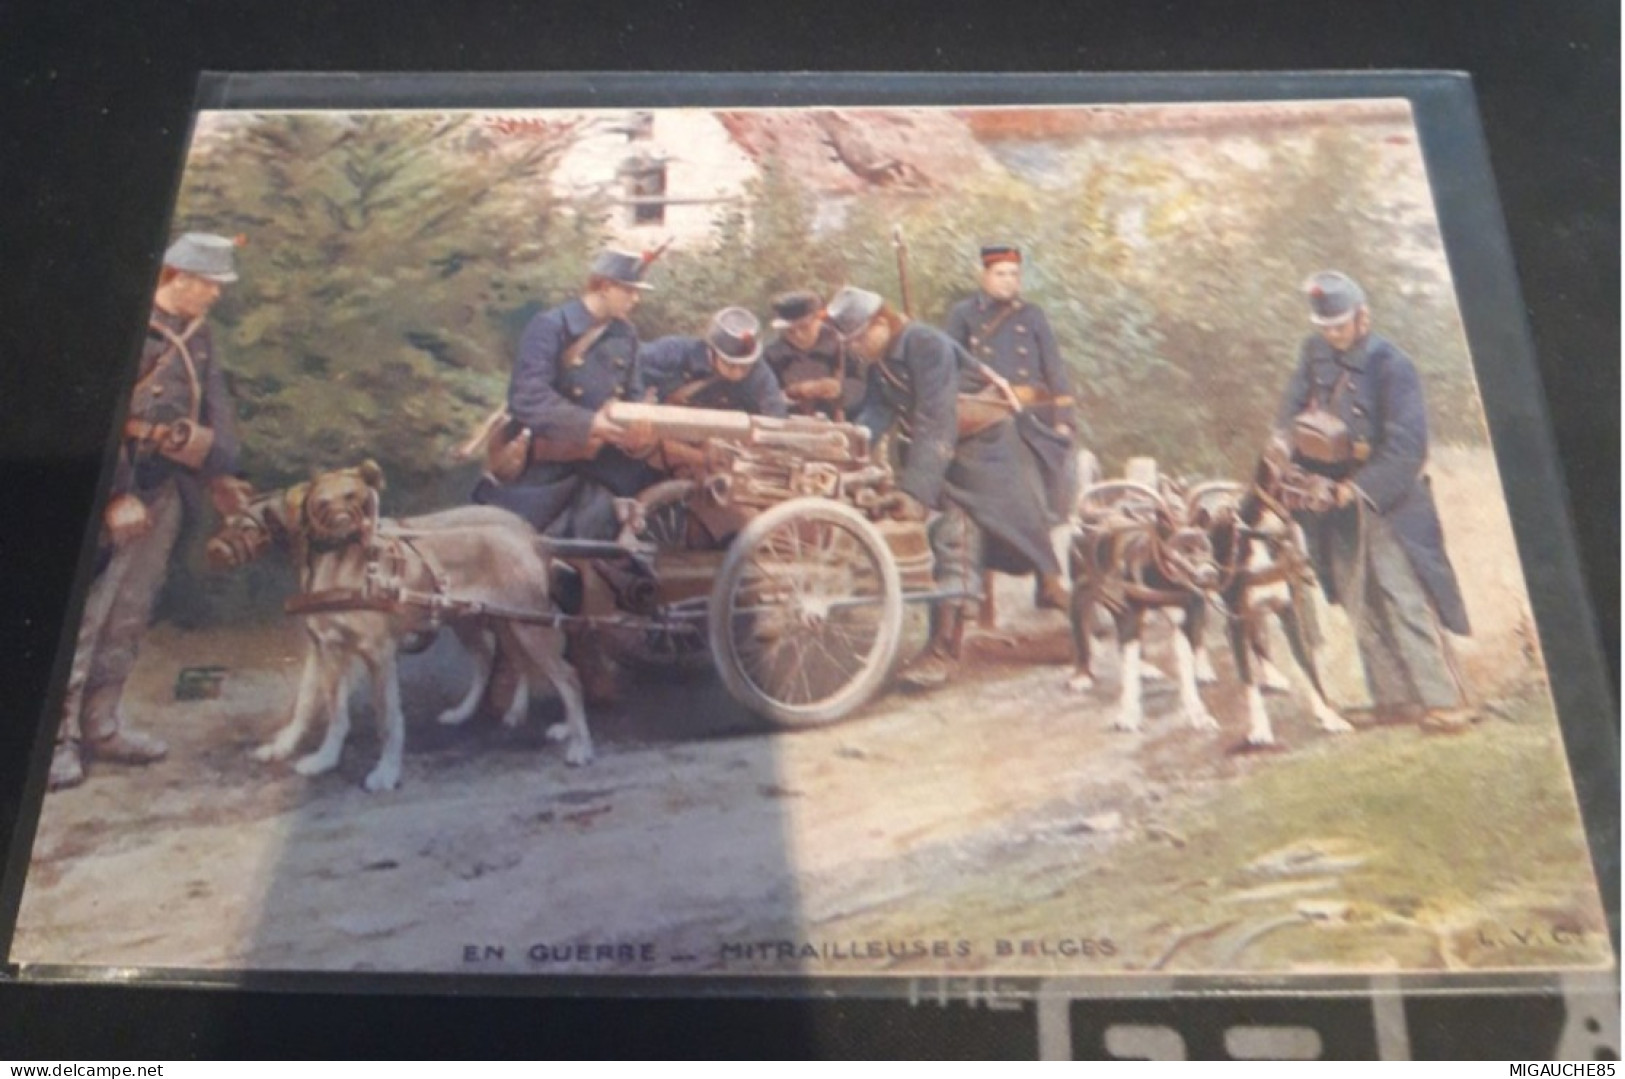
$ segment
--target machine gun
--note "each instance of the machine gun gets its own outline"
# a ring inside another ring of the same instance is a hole
[[[872,459],[869,432],[861,426],[835,422],[818,416],[763,417],[737,411],[615,401],[606,407],[609,419],[624,426],[643,425],[658,442],[674,441],[699,450],[704,462],[698,467],[691,506],[716,535],[732,534],[750,516],[794,498],[813,496],[834,499],[872,512],[879,508],[892,480],[892,469]]]

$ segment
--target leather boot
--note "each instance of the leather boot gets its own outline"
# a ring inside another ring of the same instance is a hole
[[[1071,602],[1071,591],[1061,574],[1044,574],[1039,577],[1035,595],[1035,603],[1038,608],[1065,611],[1069,610]]]
[[[91,759],[131,765],[146,765],[164,759],[168,752],[167,744],[158,738],[133,729],[121,728],[108,737],[84,743],[83,750]]]
[[[1429,734],[1457,734],[1464,733],[1480,720],[1479,715],[1469,707],[1428,709],[1420,720],[1419,725],[1422,731]]]
[[[72,740],[65,740],[57,743],[54,749],[48,777],[48,789],[54,791],[76,787],[85,781],[85,773],[79,743]]]
[[[903,684],[916,689],[934,689],[946,684],[957,671],[964,615],[962,607],[957,604],[948,604],[938,608],[932,639],[926,650],[904,667],[898,677]]]

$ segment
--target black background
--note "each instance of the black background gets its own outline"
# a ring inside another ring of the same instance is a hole
[[[124,364],[149,295],[199,70],[566,70],[1171,71],[1453,69],[1474,75],[1574,515],[1576,535],[1617,700],[1619,680],[1619,5],[1603,0],[1430,3],[1420,0],[1245,4],[1055,3],[758,4],[709,10],[695,3],[337,3],[313,1],[101,5],[26,1],[0,5],[0,533],[0,835],[11,835]],[[920,1011],[791,1005],[353,997],[0,985],[0,1057],[415,1056],[1030,1054],[1030,1022],[986,1028]]]

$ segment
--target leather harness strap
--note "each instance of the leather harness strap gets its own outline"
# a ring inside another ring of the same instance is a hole
[[[156,377],[170,358],[178,355],[184,364],[190,388],[189,419],[195,424],[199,422],[201,411],[201,381],[187,343],[204,322],[204,316],[197,316],[188,323],[182,332],[178,334],[156,319],[149,320],[149,328],[154,329],[169,342],[169,347],[158,356],[150,370],[138,380],[135,388],[138,392]]]

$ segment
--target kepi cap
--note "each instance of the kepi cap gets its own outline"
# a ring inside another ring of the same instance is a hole
[[[780,294],[773,299],[771,303],[774,316],[770,323],[773,328],[782,330],[795,322],[819,312],[822,306],[822,302],[818,294],[809,290],[796,290]]]
[[[590,265],[589,274],[640,290],[650,290],[654,287],[645,283],[643,277],[653,260],[653,256],[610,249],[599,253]]]
[[[1353,318],[1358,309],[1366,305],[1366,297],[1360,286],[1345,274],[1335,271],[1322,271],[1309,276],[1303,287],[1309,303],[1312,323],[1318,326],[1332,327],[1341,325]]]
[[[880,310],[883,304],[882,297],[878,293],[846,285],[833,296],[826,308],[826,319],[843,338],[850,338],[861,332]]]
[[[984,245],[980,248],[980,256],[983,267],[989,267],[997,263],[1006,261],[1018,263],[1022,263],[1022,257],[1020,249],[1013,245],[1000,243]]]
[[[714,315],[705,335],[706,342],[716,356],[729,365],[743,367],[755,363],[762,351],[760,322],[756,316],[744,308],[735,306],[722,309]]]
[[[238,280],[234,264],[235,241],[223,236],[199,232],[189,232],[183,234],[168,247],[163,256],[164,266],[222,284],[232,283]]]

